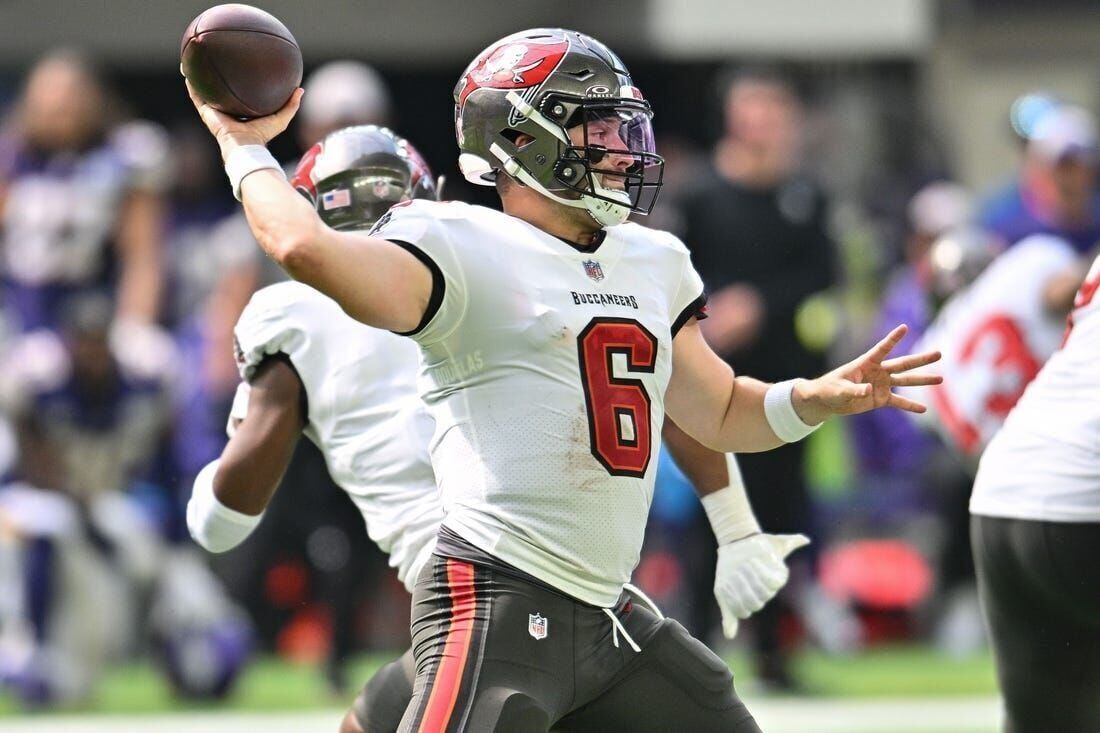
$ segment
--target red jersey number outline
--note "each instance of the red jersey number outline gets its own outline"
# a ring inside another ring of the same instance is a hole
[[[1011,317],[1002,313],[994,313],[983,320],[971,330],[963,342],[958,359],[959,365],[969,365],[980,351],[981,346],[991,340],[996,346],[996,351],[987,367],[998,373],[1014,373],[1020,378],[1017,388],[1011,391],[991,391],[986,397],[983,407],[984,413],[1003,420],[1022,395],[1027,386],[1039,372],[1041,364],[1030,351],[1025,337],[1018,323]],[[981,430],[957,410],[953,401],[943,384],[933,389],[932,395],[946,426],[961,449],[971,456],[983,448]]]
[[[641,478],[645,475],[651,457],[652,435],[651,399],[642,380],[631,377],[615,377],[612,357],[616,354],[624,354],[628,372],[654,373],[658,347],[657,338],[636,320],[626,318],[600,317],[592,320],[578,336],[578,355],[588,420],[592,455],[611,475]],[[633,435],[625,435],[622,428],[625,418],[632,427]]]

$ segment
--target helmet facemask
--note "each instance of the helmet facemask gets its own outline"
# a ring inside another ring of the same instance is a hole
[[[664,161],[655,151],[649,104],[642,99],[618,97],[591,98],[564,94],[547,94],[537,110],[513,91],[507,97],[519,116],[518,133],[534,124],[539,128],[535,140],[508,151],[496,143],[490,150],[502,164],[505,172],[550,198],[571,207],[585,209],[602,226],[621,225],[632,213],[649,214],[662,184]],[[548,141],[546,132],[554,138]]]

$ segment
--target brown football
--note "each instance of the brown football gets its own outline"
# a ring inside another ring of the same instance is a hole
[[[249,5],[232,3],[215,6],[203,12],[190,23],[181,40],[181,71],[202,99],[216,109],[239,118],[254,118],[270,114],[280,109],[289,99],[302,80],[303,66],[301,51],[293,36],[283,23],[269,13]]]

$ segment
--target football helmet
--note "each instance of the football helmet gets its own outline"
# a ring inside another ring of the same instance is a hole
[[[928,261],[930,273],[929,292],[936,303],[941,303],[974,282],[977,278],[1002,250],[999,240],[988,231],[971,225],[949,230],[934,241],[928,252]]]
[[[349,127],[333,132],[316,144],[303,156],[291,180],[292,185],[313,204],[324,222],[336,230],[368,230],[393,204],[416,198],[438,200],[442,181],[433,179],[431,171],[416,149],[406,140],[384,127],[367,125]]]
[[[482,51],[465,70],[454,90],[456,133],[460,152],[459,165],[466,179],[475,184],[492,186],[500,170],[551,199],[571,207],[585,209],[603,227],[622,223],[632,213],[649,214],[661,187],[664,161],[655,151],[650,106],[633,83],[625,66],[615,53],[593,37],[563,29],[533,29],[507,36]],[[581,132],[570,137],[569,130],[579,127]]]

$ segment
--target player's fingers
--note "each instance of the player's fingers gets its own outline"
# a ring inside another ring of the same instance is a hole
[[[891,359],[882,362],[881,366],[889,372],[894,373],[902,372],[929,365],[940,360],[942,354],[938,351],[931,351],[916,354],[898,357]]]
[[[205,105],[205,103],[198,95],[190,83],[190,81],[185,78],[185,85],[189,96],[195,107],[201,114],[202,109]]]
[[[914,374],[891,375],[891,387],[900,387],[927,386],[941,384],[943,381],[943,376],[924,373]]]
[[[836,384],[836,392],[838,397],[851,400],[869,397],[873,392],[873,386],[868,383],[857,383],[846,380],[842,380]]]
[[[908,332],[908,327],[904,323],[896,327],[865,354],[865,357],[875,362],[881,362],[893,349]]]
[[[736,635],[739,629],[739,620],[734,616],[723,611],[722,616],[722,624],[723,634],[726,639],[733,639]]]
[[[910,412],[919,414],[923,414],[927,409],[923,404],[892,393],[886,405]]]
[[[283,128],[287,125],[299,109],[304,90],[299,87],[294,92],[283,107],[273,114],[273,121],[277,121]]]

